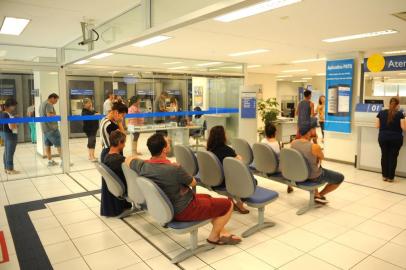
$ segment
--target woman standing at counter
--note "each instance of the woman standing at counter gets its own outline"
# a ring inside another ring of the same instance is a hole
[[[322,141],[324,144],[324,133],[325,115],[324,117],[325,111],[325,96],[323,95],[319,97],[319,101],[318,102],[319,104],[317,108],[318,120],[321,129],[322,135]]]
[[[379,112],[377,116],[376,127],[379,128],[379,135],[378,140],[381,150],[382,155],[381,158],[382,175],[384,181],[393,182],[397,165],[397,159],[400,149],[403,144],[403,136],[402,131],[406,131],[405,115],[399,110],[399,99],[395,97],[390,99],[389,109],[386,109]]]
[[[140,96],[132,96],[130,100],[130,105],[128,109],[129,114],[134,114],[141,113],[140,106],[141,99]],[[133,135],[132,150],[132,154],[135,155],[140,155],[143,153],[138,152],[138,140],[140,136],[140,132],[134,132]],[[128,125],[138,126],[142,126],[144,123],[144,118],[132,118],[128,120]]]

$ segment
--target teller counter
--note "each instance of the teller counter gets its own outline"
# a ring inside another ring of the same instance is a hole
[[[358,138],[357,139],[357,168],[377,172],[381,172],[381,167],[380,163],[381,159],[381,151],[378,142],[378,138],[379,130],[375,126],[376,122],[376,118],[378,111],[382,108],[377,108],[373,110],[362,109],[364,110],[358,109],[355,113],[355,125],[357,129]],[[404,132],[404,142],[399,154],[397,166],[396,175],[399,176],[406,177],[406,137]]]

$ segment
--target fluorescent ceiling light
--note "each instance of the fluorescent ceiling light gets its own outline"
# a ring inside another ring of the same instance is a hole
[[[257,54],[262,53],[268,52],[270,50],[264,49],[257,49],[255,50],[240,52],[229,54],[229,56],[235,57],[249,55]]]
[[[262,65],[248,65],[247,68],[255,68],[262,67]]]
[[[3,50],[0,50],[0,57],[2,57],[6,55],[7,51]]]
[[[132,73],[128,74],[126,75],[128,76],[134,76],[134,74]]]
[[[338,37],[321,40],[324,42],[328,42],[328,43],[344,41],[356,39],[366,38],[392,34],[398,33],[398,31],[394,30],[385,30],[381,31],[373,32],[358,34],[353,35]]]
[[[209,71],[219,71],[221,69],[217,68],[212,68],[214,69],[209,69]]]
[[[292,77],[292,75],[279,75],[275,77],[279,78],[285,78]]]
[[[308,81],[305,80],[296,80],[291,82],[298,83],[304,83]]]
[[[293,63],[304,63],[311,62],[324,61],[327,59],[323,57],[324,58],[315,58],[309,59],[297,60],[291,62]]]
[[[180,66],[176,67],[172,67],[167,69],[174,70],[182,69],[186,69],[189,67],[185,66]]]
[[[225,67],[220,67],[223,69],[242,69],[242,66],[227,66]]]
[[[15,35],[20,35],[23,31],[30,21],[31,20],[18,18],[8,17],[6,17],[4,18],[2,26],[0,30],[0,34]]]
[[[58,75],[58,72],[50,72],[47,74],[52,75]]]
[[[210,66],[215,65],[221,64],[224,62],[207,62],[209,63],[205,63],[197,64],[197,66],[202,67]]]
[[[317,73],[316,76],[326,76],[326,73]]]
[[[382,53],[384,54],[397,54],[406,53],[406,50],[397,50],[395,51],[388,51]]]
[[[406,75],[406,72],[402,72],[400,73],[398,74],[400,75]]]
[[[284,81],[284,79],[277,79],[277,81]]]
[[[91,62],[88,60],[81,60],[74,63],[75,64],[80,65],[85,64]]]
[[[230,22],[258,14],[262,13],[289,5],[299,2],[301,2],[301,0],[269,0],[241,9],[219,16],[214,19],[215,20],[223,22]]]
[[[294,69],[290,70],[285,70],[281,72],[287,73],[302,72],[308,71],[308,69]]]
[[[307,78],[300,78],[303,80],[311,80],[313,78],[309,77],[305,77]]]
[[[113,55],[113,53],[103,53],[96,55],[90,58],[93,59],[100,59],[105,58],[109,56]]]
[[[133,46],[141,48],[144,47],[161,42],[169,39],[173,37],[171,37],[163,35],[159,35],[148,39],[147,39],[134,43]]]
[[[115,74],[120,72],[118,71],[111,71],[107,73],[111,74]]]
[[[165,63],[162,64],[166,65],[172,65],[181,64],[184,62],[169,62]]]

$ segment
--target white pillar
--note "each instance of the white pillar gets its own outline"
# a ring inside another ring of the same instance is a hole
[[[62,168],[64,173],[68,173],[70,170],[70,162],[69,139],[69,133],[68,110],[68,106],[69,94],[67,90],[67,87],[65,70],[62,66],[59,69],[59,82],[58,80],[59,86],[59,103],[61,120],[60,124],[61,142],[61,147],[62,151],[61,156],[63,163],[63,167]]]

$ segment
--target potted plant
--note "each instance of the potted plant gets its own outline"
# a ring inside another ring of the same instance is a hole
[[[277,116],[278,116],[280,112],[279,108],[279,104],[276,100],[276,98],[271,98],[264,100],[260,100],[258,103],[258,111],[264,124],[264,125],[268,122],[273,122],[277,120]]]

